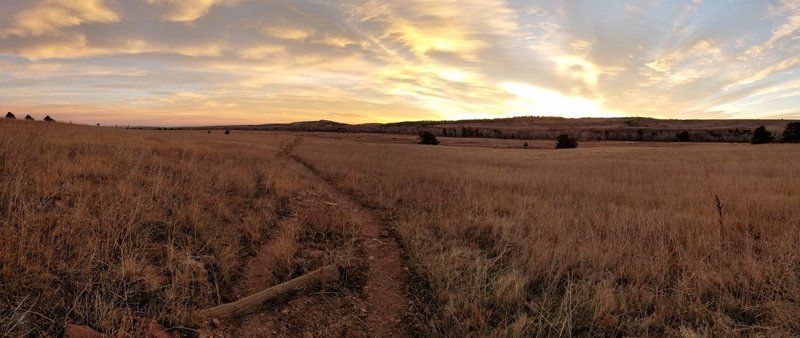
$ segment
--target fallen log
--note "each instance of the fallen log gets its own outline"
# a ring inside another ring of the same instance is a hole
[[[208,318],[233,318],[245,315],[253,312],[264,303],[269,300],[282,296],[292,291],[310,286],[316,283],[336,281],[340,278],[339,268],[335,265],[328,265],[301,276],[277,285],[271,287],[249,296],[243,298],[236,301],[201,310],[197,313]]]

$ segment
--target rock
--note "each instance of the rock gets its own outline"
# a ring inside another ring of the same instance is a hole
[[[64,332],[64,338],[102,338],[106,336],[86,326],[80,325],[70,324],[66,324]]]
[[[382,230],[380,234],[383,237],[389,237],[390,234],[388,230]]]
[[[221,326],[220,320],[216,318],[212,318],[210,322],[212,327],[217,328]]]

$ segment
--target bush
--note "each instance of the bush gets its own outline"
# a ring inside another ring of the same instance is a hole
[[[771,132],[770,132],[766,130],[765,126],[762,125],[755,130],[752,137],[751,143],[754,144],[760,144],[767,143],[771,142],[774,138],[774,137]]]
[[[419,144],[433,145],[437,145],[440,143],[439,142],[435,135],[428,131],[427,131],[420,133],[420,139]]]
[[[565,134],[562,134],[557,137],[556,148],[559,149],[577,148],[578,145],[576,140],[573,138]]]
[[[230,130],[226,129],[224,133],[226,135],[230,134]]]
[[[789,122],[786,127],[783,133],[782,138],[782,142],[795,143],[800,143],[800,122]]]
[[[690,135],[688,131],[685,130],[679,133],[676,133],[676,137],[679,142],[686,142],[690,141]]]

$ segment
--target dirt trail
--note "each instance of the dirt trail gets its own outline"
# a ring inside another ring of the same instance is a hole
[[[303,165],[310,174],[315,190],[302,194],[290,203],[290,215],[279,224],[277,231],[261,248],[259,253],[249,262],[238,289],[241,296],[245,296],[277,283],[275,269],[280,267],[280,262],[276,262],[276,248],[299,236],[307,214],[316,210],[336,209],[336,213],[325,217],[346,217],[358,231],[355,242],[343,245],[353,245],[351,261],[361,268],[352,273],[345,282],[346,286],[324,286],[318,291],[297,294],[284,301],[266,305],[257,313],[238,319],[225,321],[208,335],[227,337],[398,337],[409,335],[408,320],[410,303],[407,292],[410,275],[402,256],[400,247],[388,230],[384,229],[376,216],[321,177],[318,171],[300,158],[291,154],[296,142],[284,148],[284,155]],[[329,256],[323,245],[306,243],[299,239],[300,246],[293,258],[295,267],[302,266],[307,270],[335,259]]]

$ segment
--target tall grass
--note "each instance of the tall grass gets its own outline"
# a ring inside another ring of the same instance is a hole
[[[261,250],[277,265],[271,272],[276,281],[325,263],[349,260],[358,234],[344,209],[322,202],[301,165],[292,161],[283,150],[292,144],[293,152],[360,200],[390,211],[414,269],[422,276],[430,307],[421,304],[415,325],[430,335],[469,336],[599,335],[800,335],[800,172],[796,146],[700,145],[673,147],[584,147],[568,151],[467,148],[368,143],[310,136],[297,145],[293,135],[266,133],[220,133],[122,130],[0,120],[0,335],[59,335],[65,322],[84,324],[111,335],[134,335],[140,318],[148,318],[188,335],[198,322],[193,310],[236,298],[246,261],[265,243],[277,243]],[[276,228],[292,202],[298,211],[282,229]]]
[[[796,146],[699,145],[688,147],[636,148],[589,148],[570,150],[509,150],[359,143],[345,140],[306,138],[295,153],[363,201],[390,210],[396,217],[395,226],[409,252],[412,266],[429,281],[434,303],[417,321],[431,335],[466,336],[618,335],[800,335],[800,164]]]
[[[128,131],[19,121],[0,123],[0,336],[37,335],[58,335],[65,322],[84,324],[108,334],[135,332],[140,318],[154,319],[166,327],[193,327],[197,322],[193,310],[232,299],[234,285],[246,260],[270,234],[293,192],[304,186],[292,163],[277,156],[281,139],[276,136],[267,140],[249,135],[209,135],[203,132]]]

